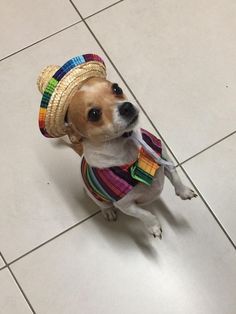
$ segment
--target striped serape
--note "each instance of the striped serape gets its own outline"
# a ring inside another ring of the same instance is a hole
[[[120,200],[136,186],[140,182],[147,185],[151,185],[156,172],[160,166],[156,163],[152,157],[141,146],[139,153],[138,159],[129,164],[106,168],[98,168],[89,166],[84,157],[82,158],[81,168],[82,176],[85,184],[90,193],[98,200],[102,202],[115,202]],[[141,129],[142,138],[151,149],[159,156],[161,156],[162,150],[161,141],[148,131]]]

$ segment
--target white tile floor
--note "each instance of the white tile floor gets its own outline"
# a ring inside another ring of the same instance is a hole
[[[10,313],[25,314],[32,313],[29,306],[28,305],[25,301],[24,297],[13,278],[9,271],[10,270],[5,269],[1,271],[0,272],[0,313],[5,314]]]
[[[2,104],[0,164],[1,168],[0,251],[7,263],[7,268],[0,256],[0,314],[36,313],[49,314],[71,313],[96,314],[124,313],[171,314],[235,314],[236,304],[236,256],[235,251],[236,233],[235,162],[236,130],[236,86],[235,67],[236,41],[234,36],[236,25],[236,3],[232,0],[186,1],[126,0],[122,1],[68,0],[59,0],[49,3],[43,0],[36,3],[26,0],[19,2],[2,0],[0,4],[1,17],[0,26],[4,31],[0,32],[0,93]],[[98,208],[83,194],[79,172],[79,159],[73,152],[57,144],[56,140],[47,140],[40,135],[37,124],[40,95],[36,87],[36,79],[41,68],[49,64],[62,64],[71,57],[87,52],[97,53],[103,57],[107,65],[109,78],[120,83],[132,99],[136,99],[146,112],[152,123],[142,113],[142,125],[154,132],[153,126],[160,132],[178,162],[183,162],[182,178],[188,185],[194,184],[201,197],[185,202],[176,198],[168,181],[161,199],[150,207],[160,218],[164,232],[162,241],[149,238],[140,222],[120,214],[118,222],[113,224],[106,223],[98,212]],[[81,17],[91,16],[82,22]]]

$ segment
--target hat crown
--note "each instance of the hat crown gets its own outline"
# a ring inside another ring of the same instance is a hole
[[[38,88],[41,94],[43,94],[48,84],[48,83],[56,72],[57,72],[60,67],[61,66],[55,65],[50,65],[46,67],[41,71],[41,72],[38,78],[37,83]]]

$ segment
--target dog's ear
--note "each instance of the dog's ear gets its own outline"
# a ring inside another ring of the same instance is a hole
[[[83,139],[81,135],[76,131],[74,129],[72,125],[70,124],[69,123],[66,127],[66,132],[72,144],[72,148],[81,156],[83,155],[83,145],[82,143]]]

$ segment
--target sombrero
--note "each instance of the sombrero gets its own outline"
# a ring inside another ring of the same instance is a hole
[[[43,94],[40,106],[39,119],[39,127],[42,134],[47,137],[59,137],[66,134],[65,119],[69,103],[69,97],[74,94],[72,93],[79,88],[86,79],[94,77],[106,78],[106,69],[103,60],[98,56],[94,54],[85,54],[73,58],[68,61],[61,67],[57,65],[51,65],[42,70],[37,82],[39,90]]]

